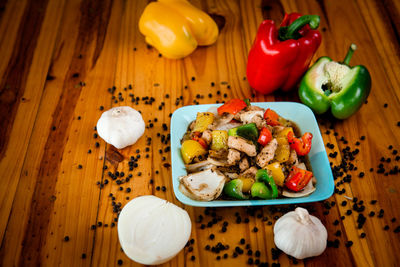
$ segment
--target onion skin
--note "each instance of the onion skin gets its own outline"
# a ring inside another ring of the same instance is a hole
[[[191,221],[187,212],[174,204],[160,198],[150,195],[138,197],[132,200],[125,205],[120,214],[118,222],[118,234],[120,243],[123,250],[128,257],[136,262],[147,265],[155,265],[165,263],[177,255],[184,247],[189,239],[191,232]]]

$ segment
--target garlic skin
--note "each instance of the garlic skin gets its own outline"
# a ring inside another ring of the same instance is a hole
[[[132,108],[128,106],[121,106],[119,107],[115,107],[103,113],[97,123],[97,131],[100,137],[108,143],[112,145],[118,149],[122,149],[133,144],[143,135],[145,128],[145,124],[143,120],[142,116],[139,112]]]
[[[274,226],[274,241],[276,246],[281,250],[287,254],[298,259],[302,259],[319,255],[323,253],[326,248],[327,242],[327,231],[325,227],[317,217],[310,215],[306,209],[299,207],[294,210],[296,211],[289,212],[278,219]]]
[[[188,241],[191,233],[191,221],[187,211],[165,200],[151,195],[137,197],[126,204],[119,215],[118,224],[118,235],[121,246],[125,254],[131,259],[136,262],[147,265],[155,265],[164,263],[170,260],[182,250]]]

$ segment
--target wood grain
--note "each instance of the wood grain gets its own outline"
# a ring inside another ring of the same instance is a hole
[[[187,210],[192,220],[192,243],[164,266],[245,266],[250,259],[257,262],[279,263],[283,266],[399,266],[400,234],[393,231],[399,226],[400,214],[398,172],[393,170],[399,167],[400,133],[398,124],[400,120],[399,97],[400,92],[399,5],[398,1],[286,1],[194,0],[190,2],[217,18],[221,28],[217,43],[209,47],[201,47],[183,60],[169,60],[161,56],[156,49],[148,47],[138,29],[138,20],[148,1],[53,1],[0,1],[0,137],[0,239],[0,266],[115,266],[122,262],[124,266],[139,266],[123,253],[119,244],[116,224],[120,208],[136,196],[152,194],[170,201]],[[329,157],[333,167],[344,173],[336,179],[336,194],[324,201],[302,205],[321,220],[328,229],[328,249],[320,256],[301,261],[290,258],[276,250],[273,239],[273,224],[277,217],[295,206],[208,209],[186,206],[177,201],[172,190],[170,149],[168,139],[171,112],[184,105],[221,102],[233,97],[250,98],[254,101],[299,101],[296,91],[262,96],[251,89],[245,77],[247,55],[262,19],[272,19],[279,23],[284,13],[320,14],[323,41],[313,60],[325,54],[338,61],[343,58],[350,43],[357,43],[358,49],[351,61],[352,65],[363,64],[371,71],[373,86],[367,102],[358,113],[346,120],[339,121],[327,115],[317,117],[325,144],[332,144],[334,148],[327,147],[328,155],[337,151],[337,157]],[[122,105],[129,105],[142,112],[146,125],[145,135],[134,145],[122,150],[115,149],[96,136],[95,125],[103,110]],[[236,246],[244,251],[243,255],[234,256]],[[125,173],[115,180],[108,173]],[[348,160],[349,151],[356,151],[352,161]],[[131,171],[131,157],[138,159]],[[225,248],[216,253],[218,242]],[[386,170],[378,174],[380,164]],[[150,103],[144,97],[155,98]],[[221,231],[225,222],[226,231]]]

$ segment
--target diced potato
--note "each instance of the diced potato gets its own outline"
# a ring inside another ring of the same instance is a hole
[[[278,146],[276,151],[275,152],[275,160],[281,163],[288,161],[290,156],[290,146],[286,137],[279,137],[275,139],[278,141]]]
[[[182,143],[181,152],[182,157],[185,164],[188,164],[192,162],[194,158],[202,156],[206,154],[207,152],[207,150],[203,148],[203,146],[198,142],[194,140],[187,140]]]
[[[238,179],[242,180],[243,184],[242,191],[244,193],[250,192],[251,188],[255,181],[253,178],[249,177],[245,177],[239,176]]]
[[[202,132],[206,130],[210,124],[212,124],[214,120],[214,114],[210,112],[198,112],[197,115],[193,132]]]
[[[266,166],[265,169],[267,169],[272,176],[274,180],[277,185],[282,187],[284,184],[285,177],[281,166],[279,162],[275,162]]]
[[[215,130],[211,132],[212,138],[211,149],[213,150],[228,149],[227,140],[228,142],[228,135],[227,131],[219,130]]]

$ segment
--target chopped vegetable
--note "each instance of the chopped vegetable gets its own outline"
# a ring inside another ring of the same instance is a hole
[[[289,160],[290,154],[290,148],[289,143],[287,137],[277,137],[276,139],[278,143],[278,146],[276,151],[275,152],[275,160],[276,160],[281,163],[283,163]]]
[[[311,133],[307,132],[303,135],[301,139],[294,137],[294,133],[293,132],[289,132],[287,136],[287,138],[289,142],[290,147],[295,150],[298,155],[302,156],[306,155],[310,152],[312,144],[312,140],[313,136]]]
[[[254,143],[257,141],[258,137],[258,131],[257,127],[255,123],[250,123],[237,127],[236,131],[237,135],[251,141]]]
[[[248,196],[244,195],[243,192],[243,181],[240,179],[235,179],[225,184],[223,191],[227,196],[237,199],[242,199],[240,200],[248,199]]]
[[[224,149],[228,149],[228,144],[227,146],[228,139],[228,135],[227,131],[219,130],[215,130],[211,132],[212,138],[211,149],[216,151],[219,150]]]
[[[206,130],[210,124],[212,124],[214,120],[214,114],[210,112],[198,112],[197,115],[193,132],[200,132],[200,133]]]
[[[308,183],[312,177],[313,173],[309,171],[301,169],[295,166],[293,166],[285,184],[286,187],[291,190],[296,192],[302,190]]]
[[[267,186],[271,193],[270,198],[274,198],[278,197],[278,190],[273,178],[271,177],[265,169],[258,169],[256,175],[256,180],[257,182],[261,182],[265,184]]]
[[[272,139],[272,134],[270,130],[268,128],[264,127],[263,127],[261,131],[258,139],[258,143],[262,145],[263,146],[267,145]]]
[[[287,135],[289,132],[293,132],[293,128],[291,127],[286,127],[283,130],[279,131],[276,135],[276,137],[283,137],[287,138]]]
[[[232,99],[230,100],[221,106],[217,109],[219,115],[221,115],[224,113],[229,113],[234,115],[243,109],[247,106],[246,102],[240,99]]]
[[[269,171],[272,176],[274,180],[277,185],[282,187],[284,184],[285,176],[282,170],[282,168],[279,162],[273,162],[265,167],[265,169]]]
[[[187,140],[182,143],[181,152],[182,157],[185,164],[188,164],[192,162],[194,158],[202,156],[206,154],[207,152],[207,150],[203,148],[203,146],[198,142],[194,140]]]
[[[264,115],[264,119],[265,119],[267,124],[273,126],[277,126],[282,124],[279,121],[279,115],[274,111],[268,108],[265,112]]]
[[[257,141],[258,137],[258,131],[257,127],[255,123],[248,123],[250,124],[245,124],[228,130],[228,135],[231,136],[239,136],[244,138],[254,143]]]
[[[252,185],[251,190],[251,196],[255,198],[269,199],[273,198],[272,196],[272,192],[267,186],[267,185],[262,182],[256,182]]]
[[[200,143],[204,149],[208,149],[208,146],[206,141],[201,137],[201,133],[199,132],[194,132],[192,138],[192,140],[194,140]]]
[[[250,192],[251,188],[255,181],[253,178],[249,177],[243,177],[239,176],[238,179],[242,180],[243,184],[242,191],[243,193]]]

